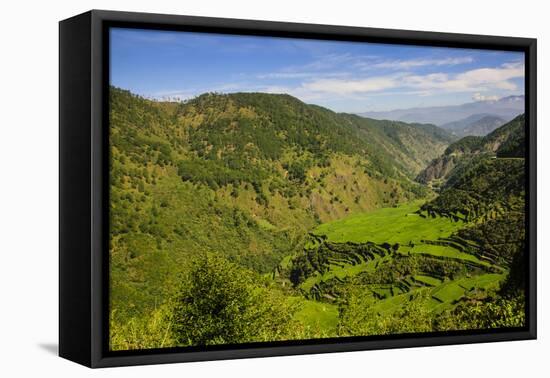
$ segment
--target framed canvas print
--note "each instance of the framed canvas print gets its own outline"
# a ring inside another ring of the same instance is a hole
[[[60,22],[60,356],[91,367],[97,367],[529,339],[536,338],[536,41],[532,39],[101,11],[92,11]]]

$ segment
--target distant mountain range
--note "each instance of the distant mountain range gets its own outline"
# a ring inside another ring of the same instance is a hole
[[[458,136],[473,135],[485,135],[500,126],[506,122],[523,113],[525,109],[525,99],[523,95],[518,96],[509,96],[496,100],[471,102],[460,105],[398,109],[389,111],[377,112],[366,112],[358,114],[369,118],[390,120],[414,123],[430,123],[441,127],[453,133]]]
[[[501,117],[489,114],[475,114],[460,120],[441,125],[440,127],[446,130],[452,134],[460,137],[469,135],[478,136],[484,136],[506,123],[508,121]]]

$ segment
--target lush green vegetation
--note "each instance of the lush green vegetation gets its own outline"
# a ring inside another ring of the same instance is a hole
[[[384,208],[370,212],[350,216],[343,219],[324,224],[317,227],[314,233],[318,235],[325,235],[328,241],[335,242],[343,242],[347,241],[358,243],[372,242],[378,244],[388,243],[392,245],[397,243],[401,246],[412,243],[418,243],[426,239],[435,240],[449,235],[462,226],[462,222],[457,222],[440,217],[423,218],[416,212],[423,202],[416,201],[394,208]]]
[[[305,104],[290,96],[257,93],[205,94],[184,103],[150,101],[111,87],[110,232],[110,348],[116,350],[239,343],[312,338],[520,326],[524,324],[524,201],[523,120],[522,116],[485,137],[456,140],[435,126],[366,119]],[[412,180],[423,175],[431,180]]]
[[[184,346],[190,345],[229,344],[257,341],[273,341],[293,338],[299,328],[293,319],[297,305],[290,305],[283,294],[275,289],[270,289],[268,284],[262,285],[256,282],[253,272],[249,274],[237,265],[229,263],[217,255],[206,255],[196,259],[186,277],[182,279],[180,291],[176,294],[172,320],[172,329],[176,339],[177,345]]]
[[[416,179],[419,182],[427,184],[437,190],[448,180],[451,174],[455,174],[462,169],[470,168],[470,164],[472,160],[484,160],[487,156],[503,158],[524,158],[525,152],[525,115],[520,115],[508,123],[496,129],[484,137],[474,136],[467,136],[453,143],[445,150],[444,154],[434,160],[423,170],[419,174]],[[461,168],[455,171],[455,167]]]

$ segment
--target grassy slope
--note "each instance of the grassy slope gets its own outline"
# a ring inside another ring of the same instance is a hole
[[[379,244],[386,242],[392,244],[398,243],[403,246],[410,242],[419,243],[425,239],[433,240],[448,236],[462,226],[462,222],[454,222],[447,218],[422,218],[416,212],[423,201],[417,201],[394,208],[384,208],[367,213],[353,215],[343,219],[321,225],[315,229],[314,233],[318,235],[326,235],[329,241],[338,242],[350,241],[358,243],[373,242]]]

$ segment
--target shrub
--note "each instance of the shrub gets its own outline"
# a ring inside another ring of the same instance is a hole
[[[297,309],[287,304],[281,293],[255,284],[252,274],[242,268],[215,255],[206,254],[193,261],[190,272],[183,281],[174,305],[174,334],[178,345],[204,345],[282,340],[292,338],[293,326],[293,315]]]

